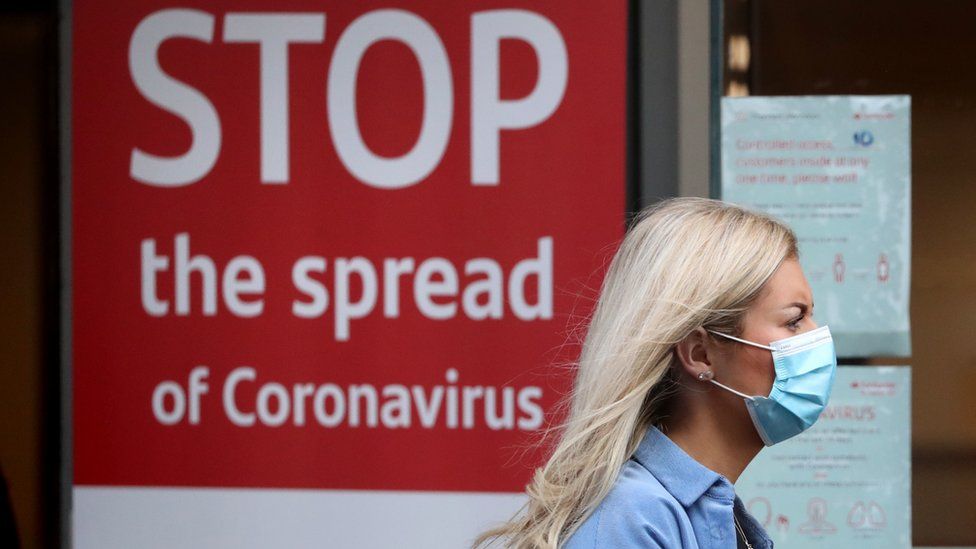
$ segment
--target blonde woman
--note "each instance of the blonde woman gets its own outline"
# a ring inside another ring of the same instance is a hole
[[[732,487],[742,472],[763,447],[788,439],[811,426],[827,403],[837,366],[830,330],[814,323],[812,293],[799,265],[796,237],[788,227],[773,218],[712,199],[680,198],[663,201],[641,212],[619,248],[608,271],[584,341],[566,421],[552,455],[527,486],[528,503],[511,521],[480,536],[474,545],[485,546],[497,541],[509,547],[622,548],[636,547],[695,548],[773,547],[763,528],[747,511]]]

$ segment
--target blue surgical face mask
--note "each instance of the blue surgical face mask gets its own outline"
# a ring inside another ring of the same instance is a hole
[[[828,402],[835,375],[837,363],[833,341],[829,330],[826,325],[811,331],[787,338],[771,342],[768,346],[709,330],[713,333],[739,342],[772,351],[775,373],[775,379],[769,396],[750,396],[730,388],[713,380],[711,382],[743,398],[755,427],[767,447],[799,434],[813,425]]]

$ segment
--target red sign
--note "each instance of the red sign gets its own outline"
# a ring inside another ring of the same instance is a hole
[[[550,409],[571,381],[551,364],[570,361],[578,350],[567,333],[588,315],[613,244],[622,236],[624,211],[626,4],[547,2],[490,3],[378,2],[93,2],[73,7],[72,110],[72,265],[74,476],[76,485],[200,486],[493,491],[520,491],[535,463],[518,462],[518,449],[552,418]]]

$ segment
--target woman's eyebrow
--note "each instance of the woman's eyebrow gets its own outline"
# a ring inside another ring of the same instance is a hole
[[[808,310],[813,308],[813,303],[809,307],[806,303],[800,302],[794,302],[785,306],[784,309],[786,309],[795,307],[800,309],[802,313],[806,313]]]

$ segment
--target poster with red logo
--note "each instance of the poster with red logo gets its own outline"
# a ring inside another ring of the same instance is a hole
[[[73,535],[75,547],[460,546],[481,529],[512,514],[539,456],[524,450],[555,417],[554,405],[570,387],[578,337],[625,224],[627,3],[539,2],[295,2],[80,2],[71,8],[70,147]]]

